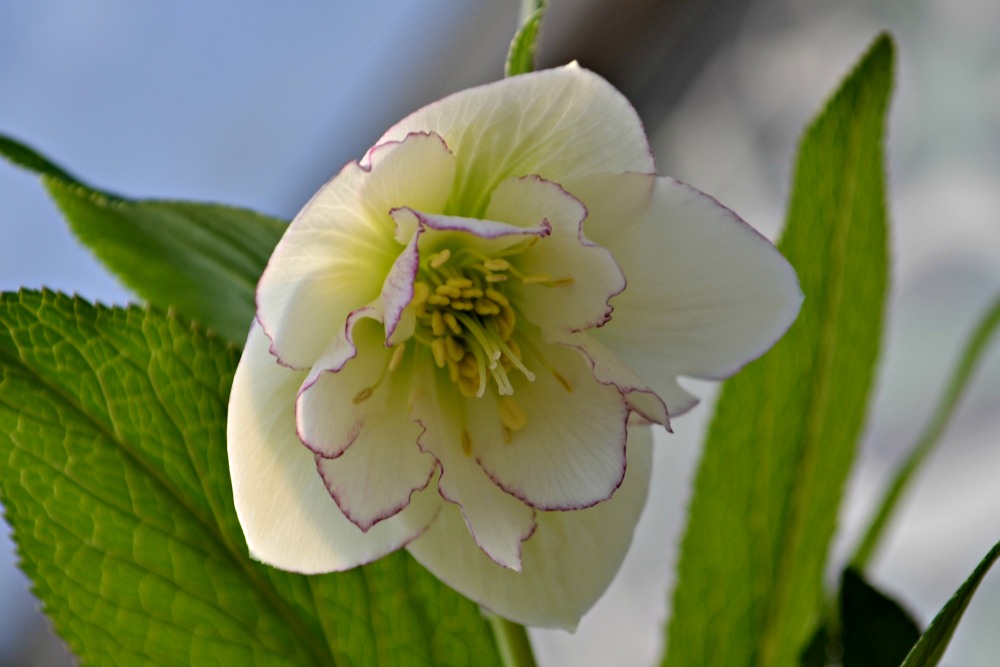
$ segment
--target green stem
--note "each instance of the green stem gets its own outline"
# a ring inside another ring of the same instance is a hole
[[[1000,324],[1000,297],[998,297],[983,317],[970,339],[943,395],[929,423],[909,457],[899,469],[884,496],[878,512],[870,525],[851,562],[859,571],[863,571],[875,552],[899,501],[911,482],[915,472],[933,449],[947,425],[956,405],[962,396],[981,357]]]
[[[501,657],[503,667],[537,667],[528,635],[526,630],[523,626],[488,612],[484,612],[492,629]]]

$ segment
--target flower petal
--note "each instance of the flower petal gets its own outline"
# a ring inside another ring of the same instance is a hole
[[[583,237],[582,224],[588,213],[582,204],[558,185],[535,176],[505,180],[493,193],[487,213],[488,217],[521,226],[543,219],[552,225],[552,235],[511,259],[525,276],[551,278],[546,282],[528,282],[511,281],[511,298],[530,321],[541,327],[546,337],[552,329],[577,330],[604,325],[612,312],[607,300],[625,289],[625,278],[609,252]]]
[[[475,543],[464,535],[465,530],[459,512],[446,506],[429,530],[406,547],[417,560],[448,585],[495,613],[519,623],[540,627],[550,627],[573,631],[582,616],[596,601],[611,583],[627,552],[637,521],[647,498],[652,460],[652,439],[649,427],[633,426],[628,430],[629,467],[622,485],[610,500],[587,509],[570,512],[541,512],[537,514],[538,530],[523,546],[523,566],[520,574],[499,567],[477,549]]]
[[[486,472],[502,489],[537,509],[546,510],[567,510],[584,508],[608,499],[620,485],[625,469],[625,446],[628,406],[617,388],[597,381],[578,352],[539,342],[531,344],[532,354],[525,356],[525,365],[535,369],[535,381],[515,376],[513,398],[488,396],[467,403],[470,431],[476,435],[478,445],[473,452]],[[523,427],[505,432],[499,413],[503,402],[514,400],[526,417]]]
[[[424,134],[401,137],[399,142],[377,145],[366,157],[366,165],[351,163],[319,191],[290,224],[268,263],[257,288],[257,316],[272,342],[272,351],[286,365],[297,369],[310,368],[351,311],[377,298],[382,288],[382,282],[400,249],[393,239],[394,225],[389,215],[391,208],[409,205],[440,209],[447,199],[455,169],[454,159],[439,136]]]
[[[607,348],[587,332],[565,332],[552,339],[554,343],[577,350],[588,360],[595,378],[599,383],[612,384],[624,395],[630,409],[638,414],[648,422],[663,425],[669,430],[669,416],[664,398],[659,396],[630,368],[619,359]]]
[[[348,569],[376,559],[401,547],[425,530],[441,506],[440,498],[431,490],[415,493],[406,509],[365,533],[346,519],[330,496],[316,470],[313,454],[303,446],[295,434],[293,400],[305,374],[279,366],[268,351],[269,341],[260,327],[255,325],[251,331],[234,380],[229,406],[228,451],[236,510],[251,554],[254,558],[279,568],[308,574]]]
[[[587,229],[596,241],[609,248],[621,265],[628,266],[628,288],[613,300],[614,312],[611,324],[589,332],[630,367],[639,371],[675,414],[668,397],[679,389],[674,379],[678,374],[714,380],[727,377],[771,347],[793,322],[803,299],[794,270],[766,238],[709,196],[669,178],[657,178],[647,214],[635,220],[609,218]]]
[[[465,427],[458,409],[448,409],[449,402],[462,400],[452,386],[440,387],[435,378],[429,375],[425,380],[415,385],[414,410],[425,430],[419,441],[421,448],[433,454],[441,465],[439,488],[442,497],[458,505],[468,531],[484,554],[496,564],[514,571],[521,570],[522,542],[530,537],[535,529],[534,511],[519,500],[505,493],[489,479],[474,459],[473,453],[479,445],[480,434]]]
[[[564,67],[527,74],[459,92],[416,111],[389,130],[380,141],[398,140],[413,132],[433,132],[443,137],[458,161],[455,188],[449,206],[451,210],[478,217],[485,209],[487,196],[498,184],[511,177],[533,174],[558,182],[596,172],[654,171],[653,160],[640,120],[628,101],[604,79],[574,64]]]

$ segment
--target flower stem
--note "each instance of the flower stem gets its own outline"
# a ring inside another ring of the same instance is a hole
[[[488,612],[484,612],[489,622],[497,644],[504,667],[537,667],[528,635],[526,630],[523,626]]]
[[[876,550],[886,527],[895,509],[917,470],[938,441],[948,423],[959,400],[963,394],[982,355],[1000,325],[1000,298],[997,298],[980,321],[974,333],[970,338],[946,389],[931,419],[909,457],[898,470],[881,503],[878,512],[871,523],[851,562],[858,569],[863,571]]]

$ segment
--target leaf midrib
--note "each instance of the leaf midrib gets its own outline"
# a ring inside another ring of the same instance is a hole
[[[191,504],[186,499],[172,483],[146,462],[145,456],[135,452],[132,446],[122,440],[103,423],[89,414],[77,399],[52,382],[43,373],[36,371],[21,355],[12,356],[8,350],[0,348],[0,357],[8,363],[19,366],[25,374],[37,380],[45,389],[54,393],[96,430],[116,446],[141,470],[150,476],[155,482],[202,526],[211,539],[237,568],[241,570],[255,586],[260,594],[271,606],[277,617],[285,621],[295,634],[300,637],[320,664],[336,664],[333,656],[325,645],[319,645],[315,637],[301,622],[298,615],[287,604],[270,582],[263,578],[236,550],[229,540]],[[23,303],[18,302],[18,306],[23,307]]]
[[[806,484],[799,483],[794,486],[789,502],[788,519],[783,522],[780,533],[774,584],[775,594],[771,597],[761,634],[761,666],[772,666],[781,649],[781,638],[778,632],[787,626],[787,607],[790,602],[790,584],[792,577],[779,575],[794,566],[795,556],[803,536],[807,506],[802,500],[808,489]],[[854,204],[860,180],[857,168],[863,147],[858,135],[867,128],[854,124],[845,159],[845,170],[848,174],[840,204],[852,204],[838,206],[830,243],[830,261],[827,269],[828,279],[822,281],[823,295],[822,322],[828,322],[840,309],[844,298],[843,275],[846,268],[846,240],[850,232],[847,220],[856,210]],[[815,481],[815,476],[809,473],[814,467],[820,441],[819,434],[829,410],[829,379],[834,370],[833,364],[834,352],[837,346],[839,327],[821,326],[818,347],[814,388],[808,395],[802,454],[796,462],[796,480]],[[872,93],[868,86],[861,86],[854,106],[863,107],[865,103],[862,98],[870,97]]]

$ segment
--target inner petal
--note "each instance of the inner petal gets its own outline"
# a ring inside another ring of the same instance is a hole
[[[474,459],[473,454],[484,434],[467,426],[448,386],[443,386],[429,373],[425,381],[415,384],[414,399],[414,410],[425,430],[419,440],[421,448],[433,454],[442,467],[439,488],[442,497],[460,507],[463,518],[476,543],[495,563],[512,570],[520,571],[522,543],[533,534],[535,526],[534,511],[516,498],[504,492],[489,479]]]
[[[582,226],[587,214],[586,208],[575,198],[556,184],[537,177],[526,177],[506,180],[493,193],[487,214],[492,218],[518,225],[528,224],[534,220],[544,219],[552,226],[552,234],[510,260],[523,278],[512,283],[511,293],[521,312],[545,332],[555,329],[571,331],[601,326],[610,319],[612,308],[607,301],[625,288],[625,277],[608,250],[590,242],[584,235]]]
[[[470,400],[465,403],[467,418],[473,432],[485,435],[472,452],[487,474],[503,489],[536,509],[549,510],[581,509],[608,499],[621,483],[625,469],[625,439],[629,406],[618,387],[597,381],[585,359],[578,352],[530,338],[526,340],[526,362],[536,369],[536,380],[515,379],[513,397]],[[508,401],[514,401],[517,428],[512,428]]]

